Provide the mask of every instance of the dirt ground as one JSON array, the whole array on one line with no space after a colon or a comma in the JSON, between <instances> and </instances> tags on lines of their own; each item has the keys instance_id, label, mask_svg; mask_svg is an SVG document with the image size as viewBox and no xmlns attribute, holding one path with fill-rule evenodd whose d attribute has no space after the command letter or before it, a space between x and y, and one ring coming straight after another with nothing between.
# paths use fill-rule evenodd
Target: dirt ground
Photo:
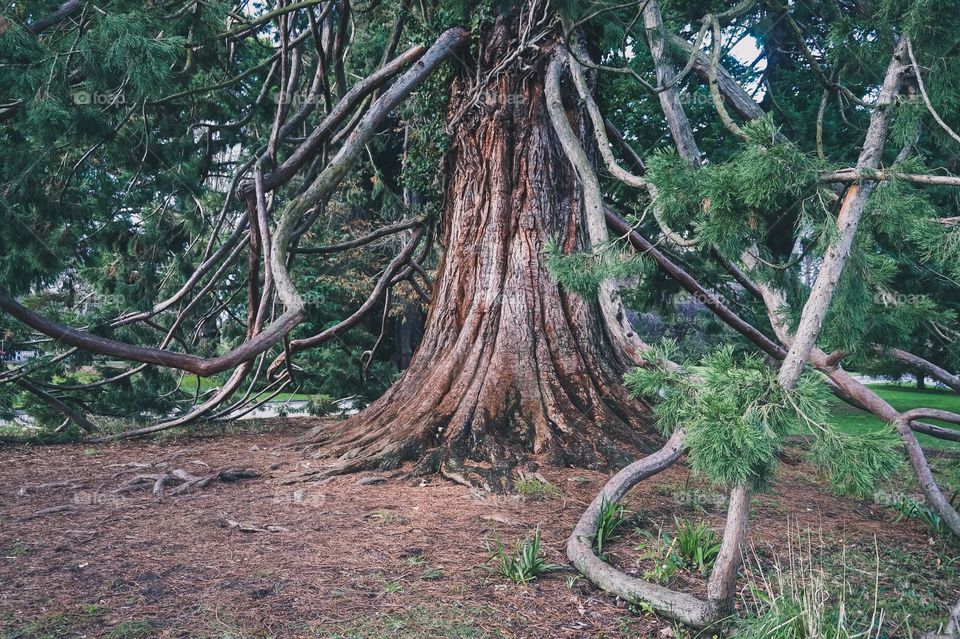
<instances>
[{"instance_id":1,"label":"dirt ground","mask_svg":"<svg viewBox=\"0 0 960 639\"><path fill-rule=\"evenodd\" d=\"M90 446L0 447L0 637L531 637L674 637L670 624L600 592L570 571L554 572L526 586L513 585L481 567L488 562L487 543L496 536L509 543L539 526L550 561L565 563L563 545L581 511L600 488L607 475L578 469L541 469L540 473L563 491L563 497L542 500L481 494L438 478L374 480L371 473L320 483L282 485L280 477L319 463L284 445L306 425L293 419L282 428L216 438L187 438ZM854 548L874 561L874 535L883 557L883 596L893 602L916 596L917 617L934 616L960 593L956 565L915 521L892 525L890 511L867 502L832 497L816 484L811 470L803 464L783 464L772 489L758 497L751 538L756 548L782 547L791 521L812 524L828 548ZM719 531L723 520L723 506L689 479L684 468L675 468L636 489L627 501L650 522L672 523L674 513L707 520ZM176 496L166 486L160 499L147 489L113 493L135 474L180 469L199 476L227 467L254 469L263 478L211 483L201 490ZM631 570L643 571L633 558L640 537L630 533L610 553L612 560ZM892 620L887 635L904 635L903 623ZM946 581L931 576L946 571Z\"/></svg>"}]
</instances>

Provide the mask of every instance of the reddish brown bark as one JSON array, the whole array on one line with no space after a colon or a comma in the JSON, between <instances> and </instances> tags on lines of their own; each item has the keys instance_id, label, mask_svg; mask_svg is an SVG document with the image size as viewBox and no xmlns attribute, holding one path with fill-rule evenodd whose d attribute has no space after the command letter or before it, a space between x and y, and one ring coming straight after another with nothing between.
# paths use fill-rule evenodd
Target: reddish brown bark
<instances>
[{"instance_id":1,"label":"reddish brown bark","mask_svg":"<svg viewBox=\"0 0 960 639\"><path fill-rule=\"evenodd\" d=\"M547 271L543 254L548 239L555 236L566 251L583 249L587 243L578 184L552 128L543 95L544 76L549 53L544 46L530 70L514 65L492 81L479 105L458 122L450 151L443 226L444 250L423 339L407 371L387 393L360 414L336 426L315 428L304 440L329 445L324 451L342 458L332 473L417 459L417 470L438 471L452 478L504 488L509 483L510 469L530 455L551 463L601 467L628 463L636 447L651 450L656 439L647 407L629 397L620 379L628 363L606 332L597 304L561 290ZM489 33L480 65L494 68L512 36L502 23ZM461 82L454 86L453 112L470 99Z\"/></svg>"}]
</instances>

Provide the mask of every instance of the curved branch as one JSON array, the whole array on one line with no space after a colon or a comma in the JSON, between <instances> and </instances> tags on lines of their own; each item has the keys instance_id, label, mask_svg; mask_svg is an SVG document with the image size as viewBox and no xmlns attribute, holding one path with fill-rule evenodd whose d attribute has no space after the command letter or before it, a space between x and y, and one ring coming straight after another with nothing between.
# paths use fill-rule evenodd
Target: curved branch
<instances>
[{"instance_id":1,"label":"curved branch","mask_svg":"<svg viewBox=\"0 0 960 639\"><path fill-rule=\"evenodd\" d=\"M602 196L598 179L591 163L571 126L562 102L560 87L560 76L563 64L559 55L555 54L548 66L544 91L547 107L552 124L566 156L579 178L583 191L583 203L587 229L591 246L594 251L601 251L608 240L608 235L604 217ZM612 278L605 278L600 284L598 295L599 304L604 321L611 338L622 353L638 364L644 363L641 353L649 348L632 327L618 289ZM614 256L605 251L601 257L608 265Z\"/></svg>"},{"instance_id":2,"label":"curved branch","mask_svg":"<svg viewBox=\"0 0 960 639\"><path fill-rule=\"evenodd\" d=\"M909 38L905 38L909 57L911 64L921 95L928 110L940 127L952 138L957 142L960 142L960 137L942 118L933 106L931 101L926 91L921 72L915 58L911 42Z\"/></svg>"},{"instance_id":3,"label":"curved branch","mask_svg":"<svg viewBox=\"0 0 960 639\"><path fill-rule=\"evenodd\" d=\"M303 318L303 309L292 309L286 312L263 333L256 338L219 357L207 358L155 348L137 346L72 329L40 315L18 303L0 289L0 307L27 326L65 343L97 354L184 370L203 376L207 376L230 369L266 350L276 343Z\"/></svg>"},{"instance_id":4,"label":"curved branch","mask_svg":"<svg viewBox=\"0 0 960 639\"><path fill-rule=\"evenodd\" d=\"M16 384L28 392L36 396L53 408L68 420L73 422L88 433L96 431L96 426L91 422L80 412L75 410L60 399L41 388L33 382L27 376L16 380Z\"/></svg>"},{"instance_id":5,"label":"curved branch","mask_svg":"<svg viewBox=\"0 0 960 639\"><path fill-rule=\"evenodd\" d=\"M597 529L600 511L604 503L617 502L632 488L642 481L668 468L680 458L684 451L685 432L679 428L660 450L625 467L610 479L582 515L567 543L567 556L576 568L595 585L632 603L645 603L664 616L695 627L709 626L728 614L735 592L734 584L741 557L741 548L744 541L750 505L750 489L745 487L736 487L732 492L723 542L708 583L708 597L706 601L692 595L676 591L648 581L631 576L604 562L594 552L593 539Z\"/></svg>"},{"instance_id":6,"label":"curved branch","mask_svg":"<svg viewBox=\"0 0 960 639\"><path fill-rule=\"evenodd\" d=\"M892 347L885 348L879 345L874 348L883 353L888 354L899 361L926 374L954 390L960 393L960 379L946 370L923 358L898 348Z\"/></svg>"},{"instance_id":7,"label":"curved branch","mask_svg":"<svg viewBox=\"0 0 960 639\"><path fill-rule=\"evenodd\" d=\"M319 345L355 326L365 318L385 295L392 283L393 278L396 273L410 258L426 231L423 227L419 227L413 234L405 247L398 255L393 258L379 278L374 288L361 306L348 317L334 325L312 336L290 341L288 349L277 357L268 367L267 378L274 379L277 369L288 363L288 357L293 354Z\"/></svg>"},{"instance_id":8,"label":"curved branch","mask_svg":"<svg viewBox=\"0 0 960 639\"><path fill-rule=\"evenodd\" d=\"M906 445L908 457L917 475L921 489L925 496L927 501L940 515L943 520L954 534L960 538L960 515L943 494L933 476L924 454L910 424L915 417L930 417L943 419L949 416L954 423L960 423L960 416L944 411L929 409L915 409L904 413L893 422L894 426Z\"/></svg>"},{"instance_id":9,"label":"curved branch","mask_svg":"<svg viewBox=\"0 0 960 639\"><path fill-rule=\"evenodd\" d=\"M383 227L382 227L364 236L339 243L325 246L315 247L293 248L292 254L327 254L339 252L365 245L378 239L410 229L424 222L420 219L414 219Z\"/></svg>"},{"instance_id":10,"label":"curved branch","mask_svg":"<svg viewBox=\"0 0 960 639\"><path fill-rule=\"evenodd\" d=\"M379 98L328 165L306 190L286 207L274 235L271 254L271 268L278 296L288 309L264 331L225 354L214 358L203 358L188 354L132 345L69 328L42 316L19 304L0 288L0 307L28 326L66 343L98 354L185 370L205 377L230 369L253 358L276 344L306 317L303 302L287 271L288 241L301 216L318 202L324 201L352 166L359 152L386 116L443 61L468 40L468 33L459 27L444 33L419 61Z\"/></svg>"}]
</instances>

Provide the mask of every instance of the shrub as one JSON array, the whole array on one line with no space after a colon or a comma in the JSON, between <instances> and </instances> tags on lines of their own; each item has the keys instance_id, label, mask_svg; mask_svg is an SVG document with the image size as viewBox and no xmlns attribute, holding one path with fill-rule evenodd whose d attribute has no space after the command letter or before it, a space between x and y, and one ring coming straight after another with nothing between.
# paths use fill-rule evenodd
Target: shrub
<instances>
[{"instance_id":1,"label":"shrub","mask_svg":"<svg viewBox=\"0 0 960 639\"><path fill-rule=\"evenodd\" d=\"M676 548L679 555L686 564L696 568L701 572L705 574L711 570L721 547L721 541L718 535L702 520L695 524L687 520L678 520L675 516L676 534Z\"/></svg>"},{"instance_id":2,"label":"shrub","mask_svg":"<svg viewBox=\"0 0 960 639\"><path fill-rule=\"evenodd\" d=\"M593 535L594 547L598 555L602 555L604 547L609 541L615 537L617 531L631 516L622 504L608 500L604 495L601 505L596 533Z\"/></svg>"},{"instance_id":3,"label":"shrub","mask_svg":"<svg viewBox=\"0 0 960 639\"><path fill-rule=\"evenodd\" d=\"M522 542L515 542L512 552L508 552L501 540L497 536L492 545L488 544L488 549L491 553L490 559L494 565L484 567L518 584L525 584L545 573L562 569L561 565L547 562L541 544L539 527L533 533L528 535Z\"/></svg>"}]
</instances>

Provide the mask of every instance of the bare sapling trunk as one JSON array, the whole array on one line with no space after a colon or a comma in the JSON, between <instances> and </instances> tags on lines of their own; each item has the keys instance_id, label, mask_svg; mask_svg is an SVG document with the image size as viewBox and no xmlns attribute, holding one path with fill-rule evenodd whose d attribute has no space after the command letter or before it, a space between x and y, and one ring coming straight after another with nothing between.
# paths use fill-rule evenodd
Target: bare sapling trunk
<instances>
[{"instance_id":1,"label":"bare sapling trunk","mask_svg":"<svg viewBox=\"0 0 960 639\"><path fill-rule=\"evenodd\" d=\"M683 454L685 433L678 429L661 450L628 466L609 481L581 517L567 544L567 555L576 568L594 584L631 602L644 603L666 617L697 627L711 626L727 616L733 609L737 578L749 522L752 488L748 485L733 485L721 548L708 581L708 595L706 600L632 576L606 563L594 553L593 539L597 531L600 509L605 501L616 502L638 483L660 472L671 465ZM699 166L699 154L687 120L673 87L660 92L660 99L677 146L684 158L694 166ZM595 207L602 221L606 219L595 173L587 164L578 142L563 134L564 123L554 114L555 125L564 140L568 158L576 166L586 186L586 195L596 198ZM651 31L651 43L659 83L670 84L672 77L659 38L663 26L657 3L651 0L645 10L646 25ZM628 185L637 188L650 187L643 179L630 174L616 166L614 160L603 152L607 141L597 113L592 112L597 145L611 173ZM573 78L587 107L596 109L587 90L576 57L571 55L568 63ZM553 69L554 87L559 70L555 62ZM660 362L668 368L678 369L674 362ZM665 235L676 236L670 229L663 228Z\"/></svg>"}]
</instances>

